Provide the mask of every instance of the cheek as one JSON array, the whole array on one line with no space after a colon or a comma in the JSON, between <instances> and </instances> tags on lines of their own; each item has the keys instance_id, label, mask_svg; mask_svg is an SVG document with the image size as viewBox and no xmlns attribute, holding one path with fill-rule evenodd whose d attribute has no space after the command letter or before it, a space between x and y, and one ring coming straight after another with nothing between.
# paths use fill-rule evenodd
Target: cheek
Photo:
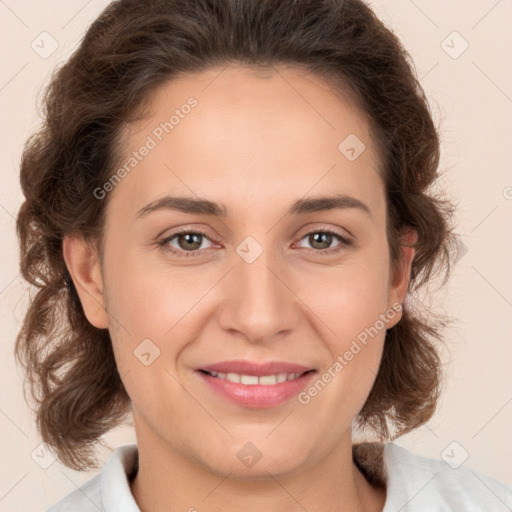
<instances>
[{"instance_id":1,"label":"cheek","mask_svg":"<svg viewBox=\"0 0 512 512\"><path fill-rule=\"evenodd\" d=\"M320 378L324 376L332 390L333 410L337 410L335 403L341 396L346 408L356 414L370 390L379 367L387 326L383 318L393 318L396 314L396 310L388 311L389 258L377 256L387 251L387 245L383 242L378 250L366 253L363 257L354 262L336 270L332 268L325 272L309 272L303 281L303 293L308 295L308 305L322 321L325 346L329 353L329 362ZM330 400L325 395L324 400Z\"/></svg>"},{"instance_id":2,"label":"cheek","mask_svg":"<svg viewBox=\"0 0 512 512\"><path fill-rule=\"evenodd\" d=\"M112 268L111 278L108 283L109 295L112 299L111 312L120 322L126 324L126 328L135 339L142 338L149 338L162 339L165 335L169 335L175 327L200 300L208 288L206 280L199 278L200 272L188 271L173 271L163 265L150 265L140 258L126 257Z\"/></svg>"},{"instance_id":3,"label":"cheek","mask_svg":"<svg viewBox=\"0 0 512 512\"><path fill-rule=\"evenodd\" d=\"M304 273L303 278L303 295L308 297L307 305L320 316L336 339L343 345L349 339L355 338L362 330L373 325L387 309L388 303L389 267L387 258L369 258L356 261L340 268Z\"/></svg>"},{"instance_id":4,"label":"cheek","mask_svg":"<svg viewBox=\"0 0 512 512\"><path fill-rule=\"evenodd\" d=\"M385 340L386 324L381 318L387 314L394 316L396 312L387 310L387 263L372 265L351 266L350 271L331 275L329 280L319 281L318 276L308 276L308 288L313 289L311 284L324 282L324 286L311 295L311 303L307 303L322 320L323 344L328 353L324 359L326 363L310 386L299 398L300 403L305 405L319 421L339 426L339 432L347 427L363 406L373 385L380 363Z\"/></svg>"},{"instance_id":5,"label":"cheek","mask_svg":"<svg viewBox=\"0 0 512 512\"><path fill-rule=\"evenodd\" d=\"M110 273L106 285L109 313L112 320L109 328L118 369L126 389L133 403L137 408L145 411L146 416L158 417L162 411L154 410L163 389L167 390L167 406L171 409L176 409L182 399L183 390L169 374L175 375L175 362L190 339L194 339L198 333L190 331L186 320L187 314L206 292L199 286L194 286L195 280L184 275L170 274L161 268L155 268L127 256L110 267Z\"/></svg>"}]
</instances>

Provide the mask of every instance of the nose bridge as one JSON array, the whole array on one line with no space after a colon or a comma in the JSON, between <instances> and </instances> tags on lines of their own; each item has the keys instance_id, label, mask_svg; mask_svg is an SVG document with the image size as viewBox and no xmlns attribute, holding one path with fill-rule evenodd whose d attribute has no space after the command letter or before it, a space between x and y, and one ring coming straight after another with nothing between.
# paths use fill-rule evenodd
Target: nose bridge
<instances>
[{"instance_id":1,"label":"nose bridge","mask_svg":"<svg viewBox=\"0 0 512 512\"><path fill-rule=\"evenodd\" d=\"M231 275L220 321L224 329L238 331L251 341L263 340L271 337L283 331L293 328L297 319L297 313L294 309L294 294L287 288L285 276L280 274L283 267L282 263L270 247L264 247L249 237L237 246L237 253L234 259L234 268ZM271 237L265 238L268 242Z\"/></svg>"}]
</instances>

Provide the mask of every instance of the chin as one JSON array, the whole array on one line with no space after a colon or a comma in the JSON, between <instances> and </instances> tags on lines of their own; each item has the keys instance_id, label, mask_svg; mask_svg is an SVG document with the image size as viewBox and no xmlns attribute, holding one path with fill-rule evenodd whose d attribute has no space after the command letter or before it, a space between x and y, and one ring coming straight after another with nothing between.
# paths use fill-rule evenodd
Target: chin
<instances>
[{"instance_id":1,"label":"chin","mask_svg":"<svg viewBox=\"0 0 512 512\"><path fill-rule=\"evenodd\" d=\"M224 443L221 453L212 454L202 463L208 466L210 470L223 476L229 474L230 479L251 480L268 479L269 474L276 477L292 473L306 464L305 458L306 456L303 445L299 451L295 445L274 445L268 440L252 441L234 442L228 449Z\"/></svg>"}]
</instances>

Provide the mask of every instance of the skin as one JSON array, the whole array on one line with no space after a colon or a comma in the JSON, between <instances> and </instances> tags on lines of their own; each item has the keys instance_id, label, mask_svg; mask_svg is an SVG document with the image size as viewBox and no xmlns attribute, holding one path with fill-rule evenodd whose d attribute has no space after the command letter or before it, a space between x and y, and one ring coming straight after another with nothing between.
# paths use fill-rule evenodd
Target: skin
<instances>
[{"instance_id":1,"label":"skin","mask_svg":"<svg viewBox=\"0 0 512 512\"><path fill-rule=\"evenodd\" d=\"M386 230L386 201L377 149L372 142L365 116L320 78L293 68L274 68L263 74L232 64L168 82L153 93L148 116L127 128L121 140L125 156L140 148L155 128L193 95L199 103L109 194L102 255L78 237L65 237L64 255L89 321L98 328L109 328L120 375L130 396L139 450L139 471L130 489L143 512L196 509L200 511L381 511L385 503L385 491L372 487L351 461L351 424L370 392L381 358L385 334L384 328L305 406L293 398L283 405L261 410L234 405L210 390L194 370L199 367L225 360L288 361L316 369L320 377L363 331L405 297L414 250L403 247L401 263L392 273ZM226 206L226 218L160 208L137 218L140 209L168 195L207 199ZM362 201L369 209L350 207L292 215L286 213L295 200L340 193ZM183 237L175 237L166 244L182 254L200 247L192 257L173 255L159 243L180 228L205 231L192 250ZM349 161L337 146L350 134L356 134L367 148L355 161ZM257 241L263 252L250 264L235 251L248 235ZM147 367L133 353L146 338L159 348L161 354ZM263 456L250 468L241 463L236 453L250 441ZM307 235L331 229L352 241L348 246L336 237L322 242ZM399 311L384 327L391 328L402 317ZM321 249L339 249L323 255Z\"/></svg>"}]
</instances>

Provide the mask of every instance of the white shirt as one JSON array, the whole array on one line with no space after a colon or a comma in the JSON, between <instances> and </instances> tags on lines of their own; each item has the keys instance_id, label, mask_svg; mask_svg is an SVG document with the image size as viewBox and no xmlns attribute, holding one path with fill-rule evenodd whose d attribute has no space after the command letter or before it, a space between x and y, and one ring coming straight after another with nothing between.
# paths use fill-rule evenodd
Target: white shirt
<instances>
[{"instance_id":1,"label":"white shirt","mask_svg":"<svg viewBox=\"0 0 512 512\"><path fill-rule=\"evenodd\" d=\"M388 443L383 446L383 462L387 495L383 512L443 512L447 511L468 512L504 512L512 510L512 489L491 478L464 466L454 469L442 460L431 459L419 456L393 443ZM137 470L138 451L136 445L125 445L114 450L100 473L50 508L47 512L140 512L130 489L130 479L134 477Z\"/></svg>"}]
</instances>

